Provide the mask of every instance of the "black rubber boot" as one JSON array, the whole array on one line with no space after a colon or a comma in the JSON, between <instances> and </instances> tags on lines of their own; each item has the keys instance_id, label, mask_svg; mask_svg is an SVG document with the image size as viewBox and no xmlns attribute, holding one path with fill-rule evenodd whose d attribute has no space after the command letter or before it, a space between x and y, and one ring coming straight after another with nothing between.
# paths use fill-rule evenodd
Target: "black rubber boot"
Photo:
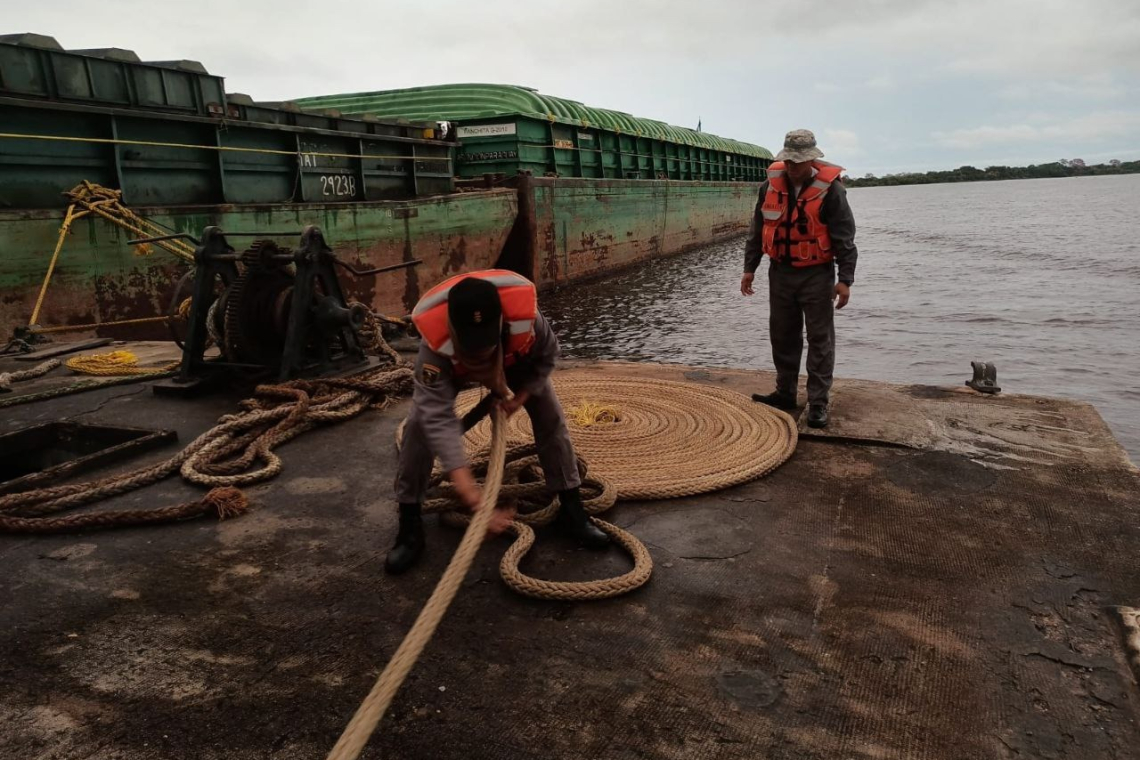
<instances>
[{"instance_id":1,"label":"black rubber boot","mask_svg":"<svg viewBox=\"0 0 1140 760\"><path fill-rule=\"evenodd\" d=\"M814 403L809 405L808 411L807 424L813 428L824 428L828 425L829 419L829 410L827 404Z\"/></svg>"},{"instance_id":2,"label":"black rubber boot","mask_svg":"<svg viewBox=\"0 0 1140 760\"><path fill-rule=\"evenodd\" d=\"M590 522L582 504L579 487L559 492L560 509L557 516L558 525L561 531L574 539L582 546L592 549L606 549L610 542L609 536Z\"/></svg>"},{"instance_id":3,"label":"black rubber boot","mask_svg":"<svg viewBox=\"0 0 1140 760\"><path fill-rule=\"evenodd\" d=\"M751 398L755 402L762 403L772 407L786 411L792 411L796 409L797 405L796 396L776 391L768 394L762 394L754 393Z\"/></svg>"},{"instance_id":4,"label":"black rubber boot","mask_svg":"<svg viewBox=\"0 0 1140 760\"><path fill-rule=\"evenodd\" d=\"M413 567L422 555L425 547L424 531L420 503L399 504L399 529L395 544L386 557L385 568L389 574L400 574Z\"/></svg>"}]
</instances>

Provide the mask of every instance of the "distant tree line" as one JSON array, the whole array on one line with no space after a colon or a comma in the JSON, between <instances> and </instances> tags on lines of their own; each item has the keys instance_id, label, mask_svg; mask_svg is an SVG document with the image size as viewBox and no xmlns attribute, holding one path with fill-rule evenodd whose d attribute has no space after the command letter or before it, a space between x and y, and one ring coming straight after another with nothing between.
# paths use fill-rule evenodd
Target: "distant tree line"
<instances>
[{"instance_id":1,"label":"distant tree line","mask_svg":"<svg viewBox=\"0 0 1140 760\"><path fill-rule=\"evenodd\" d=\"M971 166L962 166L954 170L891 174L880 177L870 173L861 178L843 177L844 184L850 187L884 186L1019 179L1070 177L1074 176L1140 173L1140 160L1124 162L1114 159L1106 163L1090 165L1080 158L1058 160L1051 163L1021 167L993 166L981 169Z\"/></svg>"}]
</instances>

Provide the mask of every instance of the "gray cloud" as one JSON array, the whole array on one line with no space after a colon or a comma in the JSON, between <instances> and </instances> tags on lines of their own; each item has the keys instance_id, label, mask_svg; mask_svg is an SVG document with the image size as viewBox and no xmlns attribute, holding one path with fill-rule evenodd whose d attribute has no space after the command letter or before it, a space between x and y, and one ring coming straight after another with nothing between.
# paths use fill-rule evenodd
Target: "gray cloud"
<instances>
[{"instance_id":1,"label":"gray cloud","mask_svg":"<svg viewBox=\"0 0 1140 760\"><path fill-rule=\"evenodd\" d=\"M998 144L1053 141L1060 139L1084 140L1089 143L1099 142L1109 138L1125 138L1140 133L1140 113L1125 111L1107 111L1090 113L1080 116L1044 124L1021 123L998 126L987 125L945 132L939 131L933 134L936 140L951 148L974 148Z\"/></svg>"},{"instance_id":2,"label":"gray cloud","mask_svg":"<svg viewBox=\"0 0 1140 760\"><path fill-rule=\"evenodd\" d=\"M262 100L465 81L526 84L552 94L690 126L700 118L709 131L770 146L778 145L787 129L804 125L818 131L830 156L859 173L986 163L1000 158L1025 163L1082 153L1111 152L1134 142L1140 75L1140 2L1124 0L865 0L859 2L762 0L579 0L571 4L542 0L435 0L329 0L320 4L273 0L200 0L190 3L107 0L97 8L72 0L5 8L6 31L35 31L56 36L65 47L127 47L146 59L193 58L227 78L228 88Z\"/></svg>"}]
</instances>

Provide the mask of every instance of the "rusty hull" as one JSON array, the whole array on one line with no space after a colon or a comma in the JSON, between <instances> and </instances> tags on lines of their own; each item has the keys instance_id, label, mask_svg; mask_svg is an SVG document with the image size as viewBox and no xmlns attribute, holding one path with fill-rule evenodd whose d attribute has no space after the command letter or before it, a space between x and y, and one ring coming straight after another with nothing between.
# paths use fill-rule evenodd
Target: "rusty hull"
<instances>
[{"instance_id":1,"label":"rusty hull","mask_svg":"<svg viewBox=\"0 0 1140 760\"><path fill-rule=\"evenodd\" d=\"M339 256L357 267L378 267L419 258L423 262L414 268L360 278L341 274L347 293L384 313L403 314L410 310L422 291L452 273L494 266L517 214L517 194L511 189L495 189L404 201L348 204L290 204L255 206L163 207L134 209L161 227L198 236L210 224L231 232L298 230L309 224L319 225ZM177 277L189 267L160 248L148 256L138 256L127 242L133 235L104 220L90 217L77 221L64 244L50 284L39 321L42 326L79 325L156 316L166 313ZM58 237L61 212L27 211L0 211L0 336L28 322ZM113 330L114 337L166 337L165 326L150 325ZM234 238L235 247L249 239Z\"/></svg>"},{"instance_id":2,"label":"rusty hull","mask_svg":"<svg viewBox=\"0 0 1140 760\"><path fill-rule=\"evenodd\" d=\"M758 191L759 183L695 182L660 180L620 180L533 178L534 204L536 211L536 253L532 278L543 287L554 287L611 273L650 260L746 234Z\"/></svg>"},{"instance_id":3,"label":"rusty hull","mask_svg":"<svg viewBox=\"0 0 1140 760\"><path fill-rule=\"evenodd\" d=\"M545 289L565 285L745 233L755 200L757 184L667 181L534 178L525 175L511 181L513 187L465 192L410 201L348 204L138 208L137 212L164 228L197 235L209 224L231 231L285 230L318 224L339 255L353 265L368 268L419 259L423 262L414 268L357 279L345 275L343 283L349 295L386 314L407 314L422 292L448 275L498 265L521 271ZM39 322L43 326L82 325L163 315L168 310L175 281L188 266L160 249L144 258L125 243L133 235L97 217L76 222L62 249ZM0 239L4 256L0 268L0 336L27 323L58 237L59 214L42 211L0 211ZM102 330L113 337L158 339L166 336L165 326L150 324Z\"/></svg>"}]
</instances>

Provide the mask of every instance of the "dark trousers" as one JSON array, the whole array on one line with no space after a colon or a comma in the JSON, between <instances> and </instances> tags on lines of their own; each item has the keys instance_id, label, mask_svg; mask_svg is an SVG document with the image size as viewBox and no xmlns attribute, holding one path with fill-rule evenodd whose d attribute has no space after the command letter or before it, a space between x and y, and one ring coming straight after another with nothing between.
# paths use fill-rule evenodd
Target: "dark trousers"
<instances>
[{"instance_id":1,"label":"dark trousers","mask_svg":"<svg viewBox=\"0 0 1140 760\"><path fill-rule=\"evenodd\" d=\"M770 335L773 359L777 374L777 390L792 396L796 395L802 354L805 323L808 345L806 367L808 375L807 386L808 404L827 403L832 381L835 357L834 306L835 267L831 264L799 268L770 264L769 271Z\"/></svg>"},{"instance_id":2,"label":"dark trousers","mask_svg":"<svg viewBox=\"0 0 1140 760\"><path fill-rule=\"evenodd\" d=\"M523 408L530 418L539 460L549 490L553 493L577 487L581 482L577 467L577 460L569 435L562 406L558 399L551 380L547 378L540 391L529 398ZM418 503L423 501L435 460L414 406L405 427L400 451L396 483L396 495L398 503Z\"/></svg>"}]
</instances>

